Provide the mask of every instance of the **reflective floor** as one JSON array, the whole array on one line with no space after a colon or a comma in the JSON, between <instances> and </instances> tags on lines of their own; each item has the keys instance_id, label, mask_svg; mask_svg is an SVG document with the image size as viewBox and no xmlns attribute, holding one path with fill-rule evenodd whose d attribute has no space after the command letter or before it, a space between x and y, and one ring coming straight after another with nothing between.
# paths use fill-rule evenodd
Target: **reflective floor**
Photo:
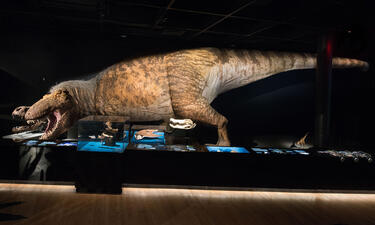
<instances>
[{"instance_id":1,"label":"reflective floor","mask_svg":"<svg viewBox=\"0 0 375 225\"><path fill-rule=\"evenodd\" d=\"M98 224L102 225L131 224L138 225L147 224L172 225L181 224L192 225L199 224L203 225L220 224L226 225L241 224L267 224L271 225L286 224L309 224L346 225L375 224L375 194L306 193L280 192L246 191L199 190L179 189L139 188L123 188L123 195L87 194L76 194L73 186L55 185L17 184L0 183L0 224L49 224Z\"/></svg>"}]
</instances>

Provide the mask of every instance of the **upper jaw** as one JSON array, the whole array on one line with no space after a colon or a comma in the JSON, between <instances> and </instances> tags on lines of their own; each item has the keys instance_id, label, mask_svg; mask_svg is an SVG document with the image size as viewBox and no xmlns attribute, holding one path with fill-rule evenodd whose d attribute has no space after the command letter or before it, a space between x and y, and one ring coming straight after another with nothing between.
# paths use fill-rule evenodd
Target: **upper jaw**
<instances>
[{"instance_id":1,"label":"upper jaw","mask_svg":"<svg viewBox=\"0 0 375 225\"><path fill-rule=\"evenodd\" d=\"M41 119L42 118L47 117L50 112L52 112L52 110L51 109L45 110L40 110L36 111L34 106L32 106L26 113L24 117L26 121L31 120Z\"/></svg>"},{"instance_id":2,"label":"upper jaw","mask_svg":"<svg viewBox=\"0 0 375 225\"><path fill-rule=\"evenodd\" d=\"M42 118L47 116L56 109L59 108L59 104L56 103L53 98L46 96L48 97L44 97L32 105L27 111L25 115L25 120L32 120Z\"/></svg>"}]
</instances>

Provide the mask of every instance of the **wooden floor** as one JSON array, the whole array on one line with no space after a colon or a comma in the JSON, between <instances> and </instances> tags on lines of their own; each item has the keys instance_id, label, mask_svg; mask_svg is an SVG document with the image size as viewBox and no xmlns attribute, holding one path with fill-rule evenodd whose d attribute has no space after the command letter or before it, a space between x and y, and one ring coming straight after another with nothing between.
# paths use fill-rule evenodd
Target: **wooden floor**
<instances>
[{"instance_id":1,"label":"wooden floor","mask_svg":"<svg viewBox=\"0 0 375 225\"><path fill-rule=\"evenodd\" d=\"M225 225L246 224L259 224L280 225L285 224L312 225L323 224L328 225L341 224L348 225L375 224L375 194L344 194L322 193L261 192L255 191L224 191L202 190L173 189L139 188L124 188L122 195L87 194L76 194L73 186L20 184L4 184L0 185L0 224L10 224L14 225L21 224L44 224L48 225L59 224L74 224L81 225L85 224L112 225L120 224L139 225L147 224L170 225L184 224L189 225L202 225L221 224Z\"/></svg>"}]
</instances>

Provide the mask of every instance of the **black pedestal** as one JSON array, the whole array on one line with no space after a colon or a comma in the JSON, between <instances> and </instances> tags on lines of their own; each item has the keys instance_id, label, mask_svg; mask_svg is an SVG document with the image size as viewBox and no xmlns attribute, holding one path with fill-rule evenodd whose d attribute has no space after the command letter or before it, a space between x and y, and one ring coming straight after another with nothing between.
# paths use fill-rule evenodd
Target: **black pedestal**
<instances>
[{"instance_id":1,"label":"black pedestal","mask_svg":"<svg viewBox=\"0 0 375 225\"><path fill-rule=\"evenodd\" d=\"M77 174L75 185L77 192L82 193L97 193L122 194L122 184L121 180L122 176L121 172L122 170L121 161L122 154L116 153L94 152L82 152L78 151L76 159L76 176Z\"/></svg>"}]
</instances>

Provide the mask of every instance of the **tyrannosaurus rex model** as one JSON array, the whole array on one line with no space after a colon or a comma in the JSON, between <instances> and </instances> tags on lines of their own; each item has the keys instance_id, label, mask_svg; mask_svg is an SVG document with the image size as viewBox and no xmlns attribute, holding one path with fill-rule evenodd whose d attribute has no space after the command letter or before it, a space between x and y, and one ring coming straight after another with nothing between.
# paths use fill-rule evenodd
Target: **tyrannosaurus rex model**
<instances>
[{"instance_id":1,"label":"tyrannosaurus rex model","mask_svg":"<svg viewBox=\"0 0 375 225\"><path fill-rule=\"evenodd\" d=\"M50 92L28 109L24 116L26 121L48 119L48 125L41 139L45 140L57 138L61 134L65 132L79 119L88 115L107 115L128 116L133 121L150 121L163 120L167 121L171 118L186 118L218 127L218 140L217 145L226 146L230 145L227 133L227 119L209 105L219 94L281 72L290 70L314 68L316 64L316 56L312 54L251 51L245 50L221 50L213 48L202 48L200 49L184 50L163 54L147 56L121 62L109 67L90 80L74 80L63 82L51 88ZM360 60L340 58L333 58L333 68L359 67L367 70L368 64Z\"/></svg>"}]
</instances>

